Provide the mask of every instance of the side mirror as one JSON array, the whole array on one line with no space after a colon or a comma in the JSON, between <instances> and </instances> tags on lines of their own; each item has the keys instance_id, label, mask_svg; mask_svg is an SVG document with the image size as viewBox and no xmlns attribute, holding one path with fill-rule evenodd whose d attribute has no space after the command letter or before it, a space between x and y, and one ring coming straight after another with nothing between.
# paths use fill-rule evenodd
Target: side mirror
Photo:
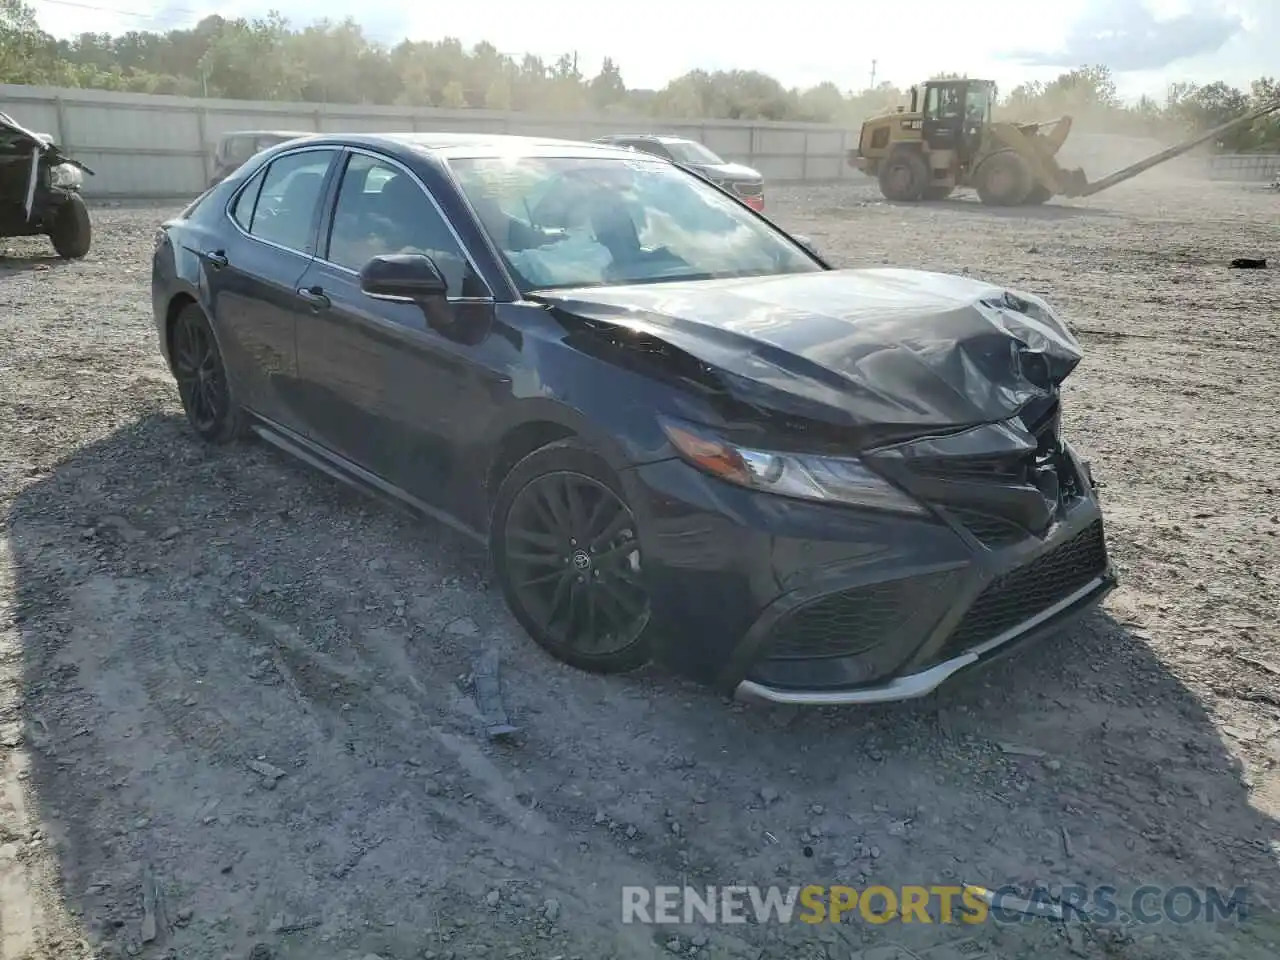
<instances>
[{"instance_id":1,"label":"side mirror","mask_svg":"<svg viewBox=\"0 0 1280 960\"><path fill-rule=\"evenodd\" d=\"M362 291L372 297L420 300L445 296L448 288L447 282L431 258L420 254L394 254L374 257L360 271L360 286Z\"/></svg>"}]
</instances>

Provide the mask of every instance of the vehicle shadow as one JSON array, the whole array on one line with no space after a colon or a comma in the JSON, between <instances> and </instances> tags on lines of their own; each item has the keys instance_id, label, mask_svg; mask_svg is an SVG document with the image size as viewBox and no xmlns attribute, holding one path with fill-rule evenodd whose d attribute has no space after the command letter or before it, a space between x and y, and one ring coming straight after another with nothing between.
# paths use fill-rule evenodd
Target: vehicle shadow
<instances>
[{"instance_id":1,"label":"vehicle shadow","mask_svg":"<svg viewBox=\"0 0 1280 960\"><path fill-rule=\"evenodd\" d=\"M618 890L624 883L709 883L1060 884L1248 887L1272 897L1280 878L1267 844L1278 824L1257 807L1205 704L1141 640L1104 611L1063 637L1026 649L924 701L876 709L801 711L741 706L653 670L622 677L596 677L557 665L518 632L486 574L482 552L439 524L405 519L257 442L214 448L194 442L181 417L157 413L81 448L20 492L5 520L13 569L23 694L13 721L30 757L28 793L85 938L125 955L169 947L185 958L241 956L263 941L277 958L335 956L338 948L408 957L470 945L503 956L537 925L551 952L629 956L622 939L655 934L617 925ZM1061 955L1062 930L1042 925L964 928L895 924L892 939L913 950L968 937L993 950ZM482 647L501 653L506 707L521 733L509 742L487 741L466 680ZM1256 921L1174 931L1142 957L1253 956ZM864 925L831 931L826 956L848 958L891 928ZM739 934L791 956L815 929L797 924ZM538 918L546 896L565 908L554 929ZM1107 934L1112 945L1152 935L1141 927ZM540 889L524 916L514 891ZM1081 934L1101 950L1103 933ZM441 915L458 921L442 934Z\"/></svg>"},{"instance_id":2,"label":"vehicle shadow","mask_svg":"<svg viewBox=\"0 0 1280 960\"><path fill-rule=\"evenodd\" d=\"M55 269L62 266L69 265L75 262L61 257L57 253L53 252L31 254L27 253L19 254L12 249L8 250L0 247L0 272L13 273L35 270L41 271Z\"/></svg>"}]
</instances>

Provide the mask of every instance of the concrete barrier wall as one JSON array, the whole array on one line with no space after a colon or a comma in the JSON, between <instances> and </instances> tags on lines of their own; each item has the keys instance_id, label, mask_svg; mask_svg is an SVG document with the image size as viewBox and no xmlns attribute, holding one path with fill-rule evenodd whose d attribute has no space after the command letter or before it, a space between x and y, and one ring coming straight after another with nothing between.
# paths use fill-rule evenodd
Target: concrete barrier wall
<instances>
[{"instance_id":1,"label":"concrete barrier wall","mask_svg":"<svg viewBox=\"0 0 1280 960\"><path fill-rule=\"evenodd\" d=\"M868 181L845 163L846 151L856 145L857 129L817 124L709 120L679 121L593 115L569 117L479 110L446 110L372 106L235 101L132 94L92 90L0 85L0 109L30 128L50 134L98 174L86 183L86 194L100 198L182 198L199 193L209 180L212 150L220 135L237 129L279 129L324 132L355 131L478 131L586 139L610 133L641 132L669 133L698 139L728 160L744 163L761 171L772 183L849 181L864 184ZM1148 156L1167 145L1156 140L1080 132L1074 132L1062 149L1062 162L1083 167L1092 180ZM1168 165L1169 172L1236 180L1270 180L1280 173L1280 155L1183 157Z\"/></svg>"},{"instance_id":2,"label":"concrete barrier wall","mask_svg":"<svg viewBox=\"0 0 1280 960\"><path fill-rule=\"evenodd\" d=\"M256 102L141 95L92 90L0 85L0 109L31 129L51 134L74 156L94 170L97 176L86 179L86 194L102 198L186 197L200 192L209 180L212 149L222 133L243 129L276 129L323 132L358 131L478 131L588 140L609 133L642 132L667 133L696 138L729 161L744 163L761 171L770 182L832 181L858 176L845 162L846 150L856 143L856 131L826 125L715 120L679 121L588 115L570 117L478 110L445 110L374 106Z\"/></svg>"}]
</instances>

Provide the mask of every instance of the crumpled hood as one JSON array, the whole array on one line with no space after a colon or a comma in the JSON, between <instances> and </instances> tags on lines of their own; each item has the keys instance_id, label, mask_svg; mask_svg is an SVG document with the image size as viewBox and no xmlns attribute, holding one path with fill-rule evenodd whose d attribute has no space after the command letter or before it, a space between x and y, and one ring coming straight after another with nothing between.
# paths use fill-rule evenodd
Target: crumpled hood
<instances>
[{"instance_id":1,"label":"crumpled hood","mask_svg":"<svg viewBox=\"0 0 1280 960\"><path fill-rule=\"evenodd\" d=\"M915 270L886 268L841 270L771 277L548 291L538 297L572 314L645 333L682 350L711 367L732 392L748 402L847 425L912 429L951 428L1007 420L1033 400L1052 395L1081 359L1080 345L1040 298L964 277Z\"/></svg>"},{"instance_id":2,"label":"crumpled hood","mask_svg":"<svg viewBox=\"0 0 1280 960\"><path fill-rule=\"evenodd\" d=\"M55 163L69 163L92 175L93 171L82 163L66 155L59 147L50 134L33 131L24 127L7 114L0 112L0 145L4 148L0 153L10 156L30 153L33 149L37 148Z\"/></svg>"}]
</instances>

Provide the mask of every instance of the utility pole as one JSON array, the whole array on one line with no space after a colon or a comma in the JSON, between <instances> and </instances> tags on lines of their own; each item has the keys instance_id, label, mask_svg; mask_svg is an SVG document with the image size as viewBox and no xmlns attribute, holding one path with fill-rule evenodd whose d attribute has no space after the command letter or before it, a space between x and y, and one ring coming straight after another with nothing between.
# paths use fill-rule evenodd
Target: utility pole
<instances>
[{"instance_id":1,"label":"utility pole","mask_svg":"<svg viewBox=\"0 0 1280 960\"><path fill-rule=\"evenodd\" d=\"M873 58L870 79L870 89L874 91L876 81L877 65L878 61Z\"/></svg>"}]
</instances>

